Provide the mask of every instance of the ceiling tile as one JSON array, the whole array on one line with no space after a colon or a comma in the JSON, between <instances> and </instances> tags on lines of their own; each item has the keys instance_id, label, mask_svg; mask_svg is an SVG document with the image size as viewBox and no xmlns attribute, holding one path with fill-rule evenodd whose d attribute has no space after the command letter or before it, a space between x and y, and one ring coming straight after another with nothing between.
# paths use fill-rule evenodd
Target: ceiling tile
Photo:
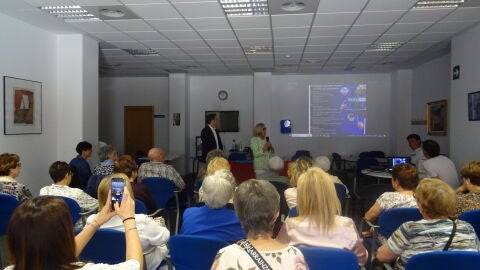
<instances>
[{"instance_id":1,"label":"ceiling tile","mask_svg":"<svg viewBox=\"0 0 480 270\"><path fill-rule=\"evenodd\" d=\"M480 7L461 7L456 10L450 14L445 18L441 21L479 21L480 19Z\"/></svg>"},{"instance_id":2,"label":"ceiling tile","mask_svg":"<svg viewBox=\"0 0 480 270\"><path fill-rule=\"evenodd\" d=\"M435 22L439 20L446 15L452 11L452 9L413 9L415 10L411 10L397 22L402 23L407 23L428 22Z\"/></svg>"},{"instance_id":3,"label":"ceiling tile","mask_svg":"<svg viewBox=\"0 0 480 270\"><path fill-rule=\"evenodd\" d=\"M464 21L460 22L456 21L457 22L441 22L436 24L429 28L426 32L459 32L468 27L474 24L476 22L468 21Z\"/></svg>"},{"instance_id":4,"label":"ceiling tile","mask_svg":"<svg viewBox=\"0 0 480 270\"><path fill-rule=\"evenodd\" d=\"M426 23L398 23L393 25L386 33L387 34L414 34L419 33L423 31L432 25L432 23L428 22L424 22Z\"/></svg>"},{"instance_id":5,"label":"ceiling tile","mask_svg":"<svg viewBox=\"0 0 480 270\"><path fill-rule=\"evenodd\" d=\"M354 52L344 51L336 51L332 56L332 58L336 58L347 57L352 60L351 58L354 57L358 56L360 54L357 50L357 52L353 51Z\"/></svg>"},{"instance_id":6,"label":"ceiling tile","mask_svg":"<svg viewBox=\"0 0 480 270\"><path fill-rule=\"evenodd\" d=\"M113 45L117 46L118 48L125 49L135 49L142 50L146 49L145 45L142 44L138 42L119 42L115 41L117 42L109 42Z\"/></svg>"},{"instance_id":7,"label":"ceiling tile","mask_svg":"<svg viewBox=\"0 0 480 270\"><path fill-rule=\"evenodd\" d=\"M388 42L406 42L413 38L416 34L406 34L392 35L384 34L386 35L382 35L378 40L376 40L377 43Z\"/></svg>"},{"instance_id":8,"label":"ceiling tile","mask_svg":"<svg viewBox=\"0 0 480 270\"><path fill-rule=\"evenodd\" d=\"M378 35L348 35L344 37L343 42L347 44L364 43L370 43L374 41L378 38Z\"/></svg>"},{"instance_id":9,"label":"ceiling tile","mask_svg":"<svg viewBox=\"0 0 480 270\"><path fill-rule=\"evenodd\" d=\"M239 16L229 17L228 19L232 25L232 26L235 30L238 29L262 28L270 28L270 21L269 16L265 15L260 15L262 16Z\"/></svg>"},{"instance_id":10,"label":"ceiling tile","mask_svg":"<svg viewBox=\"0 0 480 270\"><path fill-rule=\"evenodd\" d=\"M357 12L352 12L348 13L342 12L344 13L318 13L316 14L313 26L329 26L346 25L350 25L354 22L357 17L359 13Z\"/></svg>"},{"instance_id":11,"label":"ceiling tile","mask_svg":"<svg viewBox=\"0 0 480 270\"><path fill-rule=\"evenodd\" d=\"M174 42L179 46L183 48L187 48L202 47L206 47L207 45L203 40L199 39L200 40L178 40Z\"/></svg>"},{"instance_id":12,"label":"ceiling tile","mask_svg":"<svg viewBox=\"0 0 480 270\"><path fill-rule=\"evenodd\" d=\"M308 40L308 45L314 45L312 46L319 45L334 45L339 43L342 38L342 37L338 36L334 37L332 36L333 37L326 36L328 37L310 37Z\"/></svg>"},{"instance_id":13,"label":"ceiling tile","mask_svg":"<svg viewBox=\"0 0 480 270\"><path fill-rule=\"evenodd\" d=\"M350 27L348 26L333 26L331 27L312 27L312 29L310 35L311 37L328 36L344 36L347 31L348 31Z\"/></svg>"},{"instance_id":14,"label":"ceiling tile","mask_svg":"<svg viewBox=\"0 0 480 270\"><path fill-rule=\"evenodd\" d=\"M238 54L243 56L244 54L243 50L239 47L214 47L212 48L218 56L223 54L226 55L231 55Z\"/></svg>"},{"instance_id":15,"label":"ceiling tile","mask_svg":"<svg viewBox=\"0 0 480 270\"><path fill-rule=\"evenodd\" d=\"M181 49L177 48L153 48L154 50L167 57L170 57L174 55L185 55L185 54Z\"/></svg>"},{"instance_id":16,"label":"ceiling tile","mask_svg":"<svg viewBox=\"0 0 480 270\"><path fill-rule=\"evenodd\" d=\"M413 40L412 38L412 42L430 42L441 41L451 37L454 34L452 33L422 33L414 38Z\"/></svg>"},{"instance_id":17,"label":"ceiling tile","mask_svg":"<svg viewBox=\"0 0 480 270\"><path fill-rule=\"evenodd\" d=\"M365 5L368 1L366 0L353 0L355 1L347 0L321 0L317 12L318 13L343 12L358 12L362 10Z\"/></svg>"},{"instance_id":18,"label":"ceiling tile","mask_svg":"<svg viewBox=\"0 0 480 270\"><path fill-rule=\"evenodd\" d=\"M274 47L275 53L288 53L293 54L298 53L302 53L304 49L304 46L279 46L275 44L275 49Z\"/></svg>"},{"instance_id":19,"label":"ceiling tile","mask_svg":"<svg viewBox=\"0 0 480 270\"><path fill-rule=\"evenodd\" d=\"M274 39L275 38L280 38L299 37L303 37L307 36L310 29L309 27L296 27L294 28L277 28L273 30Z\"/></svg>"},{"instance_id":20,"label":"ceiling tile","mask_svg":"<svg viewBox=\"0 0 480 270\"><path fill-rule=\"evenodd\" d=\"M254 38L271 38L271 31L269 28L265 28L261 29L257 28L258 29L245 29L235 30L235 32L237 36L239 39Z\"/></svg>"},{"instance_id":21,"label":"ceiling tile","mask_svg":"<svg viewBox=\"0 0 480 270\"><path fill-rule=\"evenodd\" d=\"M208 30L227 29L231 29L230 25L225 17L220 17L222 18L188 18L187 21L197 30Z\"/></svg>"},{"instance_id":22,"label":"ceiling tile","mask_svg":"<svg viewBox=\"0 0 480 270\"><path fill-rule=\"evenodd\" d=\"M239 42L235 39L227 40L229 39L223 40L222 39L216 40L210 40L206 39L205 41L212 47L237 47L239 46Z\"/></svg>"},{"instance_id":23,"label":"ceiling tile","mask_svg":"<svg viewBox=\"0 0 480 270\"><path fill-rule=\"evenodd\" d=\"M252 46L265 46L270 47L272 46L272 42L271 39L241 39L239 40L243 47Z\"/></svg>"},{"instance_id":24,"label":"ceiling tile","mask_svg":"<svg viewBox=\"0 0 480 270\"><path fill-rule=\"evenodd\" d=\"M86 32L116 32L117 30L109 25L105 23L102 21L73 21L69 22L66 22L70 25L72 25Z\"/></svg>"},{"instance_id":25,"label":"ceiling tile","mask_svg":"<svg viewBox=\"0 0 480 270\"><path fill-rule=\"evenodd\" d=\"M394 0L370 0L366 8L365 7L365 11L376 11L395 10L408 10L419 0L400 0L402 1Z\"/></svg>"},{"instance_id":26,"label":"ceiling tile","mask_svg":"<svg viewBox=\"0 0 480 270\"><path fill-rule=\"evenodd\" d=\"M184 19L180 18L181 19L167 19L147 20L148 24L149 23L158 30L161 31L183 30L193 30Z\"/></svg>"},{"instance_id":27,"label":"ceiling tile","mask_svg":"<svg viewBox=\"0 0 480 270\"><path fill-rule=\"evenodd\" d=\"M135 39L140 41L153 40L166 40L166 38L156 31L142 31L140 32L125 32L127 35Z\"/></svg>"},{"instance_id":28,"label":"ceiling tile","mask_svg":"<svg viewBox=\"0 0 480 270\"><path fill-rule=\"evenodd\" d=\"M233 31L231 30L225 29L227 30L199 30L198 33L205 39L236 39L236 37Z\"/></svg>"},{"instance_id":29,"label":"ceiling tile","mask_svg":"<svg viewBox=\"0 0 480 270\"><path fill-rule=\"evenodd\" d=\"M305 52L303 56L304 59L327 59L330 55L330 53L322 53L318 52L314 53L309 53Z\"/></svg>"},{"instance_id":30,"label":"ceiling tile","mask_svg":"<svg viewBox=\"0 0 480 270\"><path fill-rule=\"evenodd\" d=\"M284 27L310 27L310 26L312 22L313 14L294 14L292 15L273 15L271 16L272 22L272 26L273 28Z\"/></svg>"},{"instance_id":31,"label":"ceiling tile","mask_svg":"<svg viewBox=\"0 0 480 270\"><path fill-rule=\"evenodd\" d=\"M275 46L304 46L306 42L306 37L304 38L277 38L274 40L275 44Z\"/></svg>"},{"instance_id":32,"label":"ceiling tile","mask_svg":"<svg viewBox=\"0 0 480 270\"><path fill-rule=\"evenodd\" d=\"M119 1L115 0L72 0L72 1L81 6L106 6L121 5L123 4ZM54 1L49 1L52 2Z\"/></svg>"},{"instance_id":33,"label":"ceiling tile","mask_svg":"<svg viewBox=\"0 0 480 270\"><path fill-rule=\"evenodd\" d=\"M184 51L192 56L196 54L204 55L207 54L213 54L213 51L208 47L184 47L180 42L180 45L177 41L177 44L181 46Z\"/></svg>"},{"instance_id":34,"label":"ceiling tile","mask_svg":"<svg viewBox=\"0 0 480 270\"><path fill-rule=\"evenodd\" d=\"M153 31L154 29L142 20L111 20L107 22L107 23L121 31Z\"/></svg>"},{"instance_id":35,"label":"ceiling tile","mask_svg":"<svg viewBox=\"0 0 480 270\"><path fill-rule=\"evenodd\" d=\"M327 52L329 53L333 51L337 46L338 45L320 45L318 46L308 45L305 49L306 52Z\"/></svg>"},{"instance_id":36,"label":"ceiling tile","mask_svg":"<svg viewBox=\"0 0 480 270\"><path fill-rule=\"evenodd\" d=\"M177 48L177 46L171 42L167 40L156 40L154 41L145 41L141 42L143 43L150 48Z\"/></svg>"},{"instance_id":37,"label":"ceiling tile","mask_svg":"<svg viewBox=\"0 0 480 270\"><path fill-rule=\"evenodd\" d=\"M355 35L370 35L381 34L391 26L388 24L373 24L369 25L353 25L348 34Z\"/></svg>"},{"instance_id":38,"label":"ceiling tile","mask_svg":"<svg viewBox=\"0 0 480 270\"><path fill-rule=\"evenodd\" d=\"M119 49L102 49L101 51L100 49L100 54L104 56L125 56L129 54L123 50Z\"/></svg>"},{"instance_id":39,"label":"ceiling tile","mask_svg":"<svg viewBox=\"0 0 480 270\"><path fill-rule=\"evenodd\" d=\"M391 24L393 23L405 13L407 11L403 11L401 10L399 11L375 11L367 12L369 11L362 12L362 13L356 22L356 24Z\"/></svg>"},{"instance_id":40,"label":"ceiling tile","mask_svg":"<svg viewBox=\"0 0 480 270\"><path fill-rule=\"evenodd\" d=\"M129 4L157 4L168 3L168 0L121 0L122 3L126 5Z\"/></svg>"},{"instance_id":41,"label":"ceiling tile","mask_svg":"<svg viewBox=\"0 0 480 270\"><path fill-rule=\"evenodd\" d=\"M114 32L110 33L92 33L90 34L102 40L112 43L112 41L134 41L132 38L121 32Z\"/></svg>"},{"instance_id":42,"label":"ceiling tile","mask_svg":"<svg viewBox=\"0 0 480 270\"><path fill-rule=\"evenodd\" d=\"M220 17L224 16L224 12L220 5L217 1L207 2L199 2L194 1L186 3L174 3L175 6L182 15L186 18L191 18L212 17Z\"/></svg>"},{"instance_id":43,"label":"ceiling tile","mask_svg":"<svg viewBox=\"0 0 480 270\"><path fill-rule=\"evenodd\" d=\"M225 61L237 61L235 60L242 61L246 61L246 58L244 54L242 52L242 54L226 55L228 54L222 55L220 55L220 58Z\"/></svg>"},{"instance_id":44,"label":"ceiling tile","mask_svg":"<svg viewBox=\"0 0 480 270\"><path fill-rule=\"evenodd\" d=\"M163 34L169 38L169 39L174 41L177 40L190 40L201 39L195 31L185 30L179 30L175 31L162 31L162 35Z\"/></svg>"},{"instance_id":45,"label":"ceiling tile","mask_svg":"<svg viewBox=\"0 0 480 270\"><path fill-rule=\"evenodd\" d=\"M366 49L371 45L369 44L347 44L343 43L338 46L337 51L351 51L349 52L356 51L362 51Z\"/></svg>"},{"instance_id":46,"label":"ceiling tile","mask_svg":"<svg viewBox=\"0 0 480 270\"><path fill-rule=\"evenodd\" d=\"M144 5L130 4L132 5L127 5L133 12L145 19L158 19L177 18L181 18L181 15L169 4L142 4Z\"/></svg>"}]
</instances>

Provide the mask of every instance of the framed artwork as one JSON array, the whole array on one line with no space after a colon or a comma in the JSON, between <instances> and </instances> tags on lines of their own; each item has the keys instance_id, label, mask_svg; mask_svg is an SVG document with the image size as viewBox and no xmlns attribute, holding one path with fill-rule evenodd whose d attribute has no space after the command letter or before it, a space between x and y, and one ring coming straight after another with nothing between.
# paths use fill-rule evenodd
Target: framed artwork
<instances>
[{"instance_id":1,"label":"framed artwork","mask_svg":"<svg viewBox=\"0 0 480 270\"><path fill-rule=\"evenodd\" d=\"M468 94L468 120L471 121L479 121L480 119L480 91L476 91L478 92L473 92Z\"/></svg>"},{"instance_id":2,"label":"framed artwork","mask_svg":"<svg viewBox=\"0 0 480 270\"><path fill-rule=\"evenodd\" d=\"M42 134L42 83L34 81L5 76L4 77L4 135L27 134Z\"/></svg>"},{"instance_id":3,"label":"framed artwork","mask_svg":"<svg viewBox=\"0 0 480 270\"><path fill-rule=\"evenodd\" d=\"M440 100L436 101L427 103L427 133L430 135L447 135L447 100Z\"/></svg>"}]
</instances>

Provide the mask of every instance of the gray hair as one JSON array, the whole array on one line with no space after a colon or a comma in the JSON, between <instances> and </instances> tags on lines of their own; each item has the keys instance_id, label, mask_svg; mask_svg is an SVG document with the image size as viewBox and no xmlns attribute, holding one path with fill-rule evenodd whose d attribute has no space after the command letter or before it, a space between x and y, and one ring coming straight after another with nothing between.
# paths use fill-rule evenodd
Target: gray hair
<instances>
[{"instance_id":1,"label":"gray hair","mask_svg":"<svg viewBox=\"0 0 480 270\"><path fill-rule=\"evenodd\" d=\"M278 156L273 156L273 157L269 159L268 164L269 164L269 168L274 171L281 171L284 167L284 160Z\"/></svg>"},{"instance_id":2,"label":"gray hair","mask_svg":"<svg viewBox=\"0 0 480 270\"><path fill-rule=\"evenodd\" d=\"M314 166L319 168L327 172L329 171L331 166L331 162L329 158L326 156L318 156L313 160Z\"/></svg>"},{"instance_id":3,"label":"gray hair","mask_svg":"<svg viewBox=\"0 0 480 270\"><path fill-rule=\"evenodd\" d=\"M234 191L235 187L228 179L224 177L219 174L215 173L206 177L205 178L199 191L201 199L209 207L213 209L217 209L225 206L233 196Z\"/></svg>"},{"instance_id":4,"label":"gray hair","mask_svg":"<svg viewBox=\"0 0 480 270\"><path fill-rule=\"evenodd\" d=\"M100 162L102 162L108 159L108 155L113 154L111 153L116 153L116 151L114 147L110 145L108 145L100 147L98 151L98 155Z\"/></svg>"}]
</instances>

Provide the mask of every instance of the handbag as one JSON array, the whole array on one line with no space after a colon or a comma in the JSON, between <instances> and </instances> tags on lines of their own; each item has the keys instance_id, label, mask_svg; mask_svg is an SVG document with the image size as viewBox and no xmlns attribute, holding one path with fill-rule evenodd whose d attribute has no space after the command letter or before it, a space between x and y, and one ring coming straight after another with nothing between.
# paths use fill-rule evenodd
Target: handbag
<instances>
[{"instance_id":1,"label":"handbag","mask_svg":"<svg viewBox=\"0 0 480 270\"><path fill-rule=\"evenodd\" d=\"M264 270L272 270L271 266L270 266L258 252L248 240L244 239L240 240L236 243L236 244L243 248L246 253L248 254L258 267L259 269Z\"/></svg>"},{"instance_id":2,"label":"handbag","mask_svg":"<svg viewBox=\"0 0 480 270\"><path fill-rule=\"evenodd\" d=\"M452 220L453 224L453 227L449 238L443 250L443 251L447 251L449 248L453 240L454 234L455 236L456 228L456 224L455 220Z\"/></svg>"}]
</instances>

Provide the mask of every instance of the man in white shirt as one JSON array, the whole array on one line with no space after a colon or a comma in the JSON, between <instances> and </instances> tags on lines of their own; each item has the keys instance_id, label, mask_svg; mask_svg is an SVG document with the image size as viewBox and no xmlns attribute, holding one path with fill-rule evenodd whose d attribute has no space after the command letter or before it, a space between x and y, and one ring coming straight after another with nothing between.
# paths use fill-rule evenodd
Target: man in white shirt
<instances>
[{"instance_id":1,"label":"man in white shirt","mask_svg":"<svg viewBox=\"0 0 480 270\"><path fill-rule=\"evenodd\" d=\"M216 149L223 150L223 145L219 133L216 129L218 120L218 116L215 114L208 114L206 120L207 125L203 128L201 132L202 148L202 157L201 161L205 163L205 158L209 151Z\"/></svg>"},{"instance_id":2,"label":"man in white shirt","mask_svg":"<svg viewBox=\"0 0 480 270\"><path fill-rule=\"evenodd\" d=\"M442 155L439 155L440 151L439 144L435 141L431 140L427 140L423 142L423 149L424 155L427 159L423 164L425 169L426 177L434 178L438 178L442 180L448 184L454 189L458 188L460 184L458 177L457 170L453 162L448 158Z\"/></svg>"},{"instance_id":3,"label":"man in white shirt","mask_svg":"<svg viewBox=\"0 0 480 270\"><path fill-rule=\"evenodd\" d=\"M407 136L407 140L409 145L409 147L414 151L410 154L411 162L416 167L419 178L420 179L426 178L425 177L425 170L423 164L423 163L426 159L423 153L421 137L417 134L411 134Z\"/></svg>"}]
</instances>

